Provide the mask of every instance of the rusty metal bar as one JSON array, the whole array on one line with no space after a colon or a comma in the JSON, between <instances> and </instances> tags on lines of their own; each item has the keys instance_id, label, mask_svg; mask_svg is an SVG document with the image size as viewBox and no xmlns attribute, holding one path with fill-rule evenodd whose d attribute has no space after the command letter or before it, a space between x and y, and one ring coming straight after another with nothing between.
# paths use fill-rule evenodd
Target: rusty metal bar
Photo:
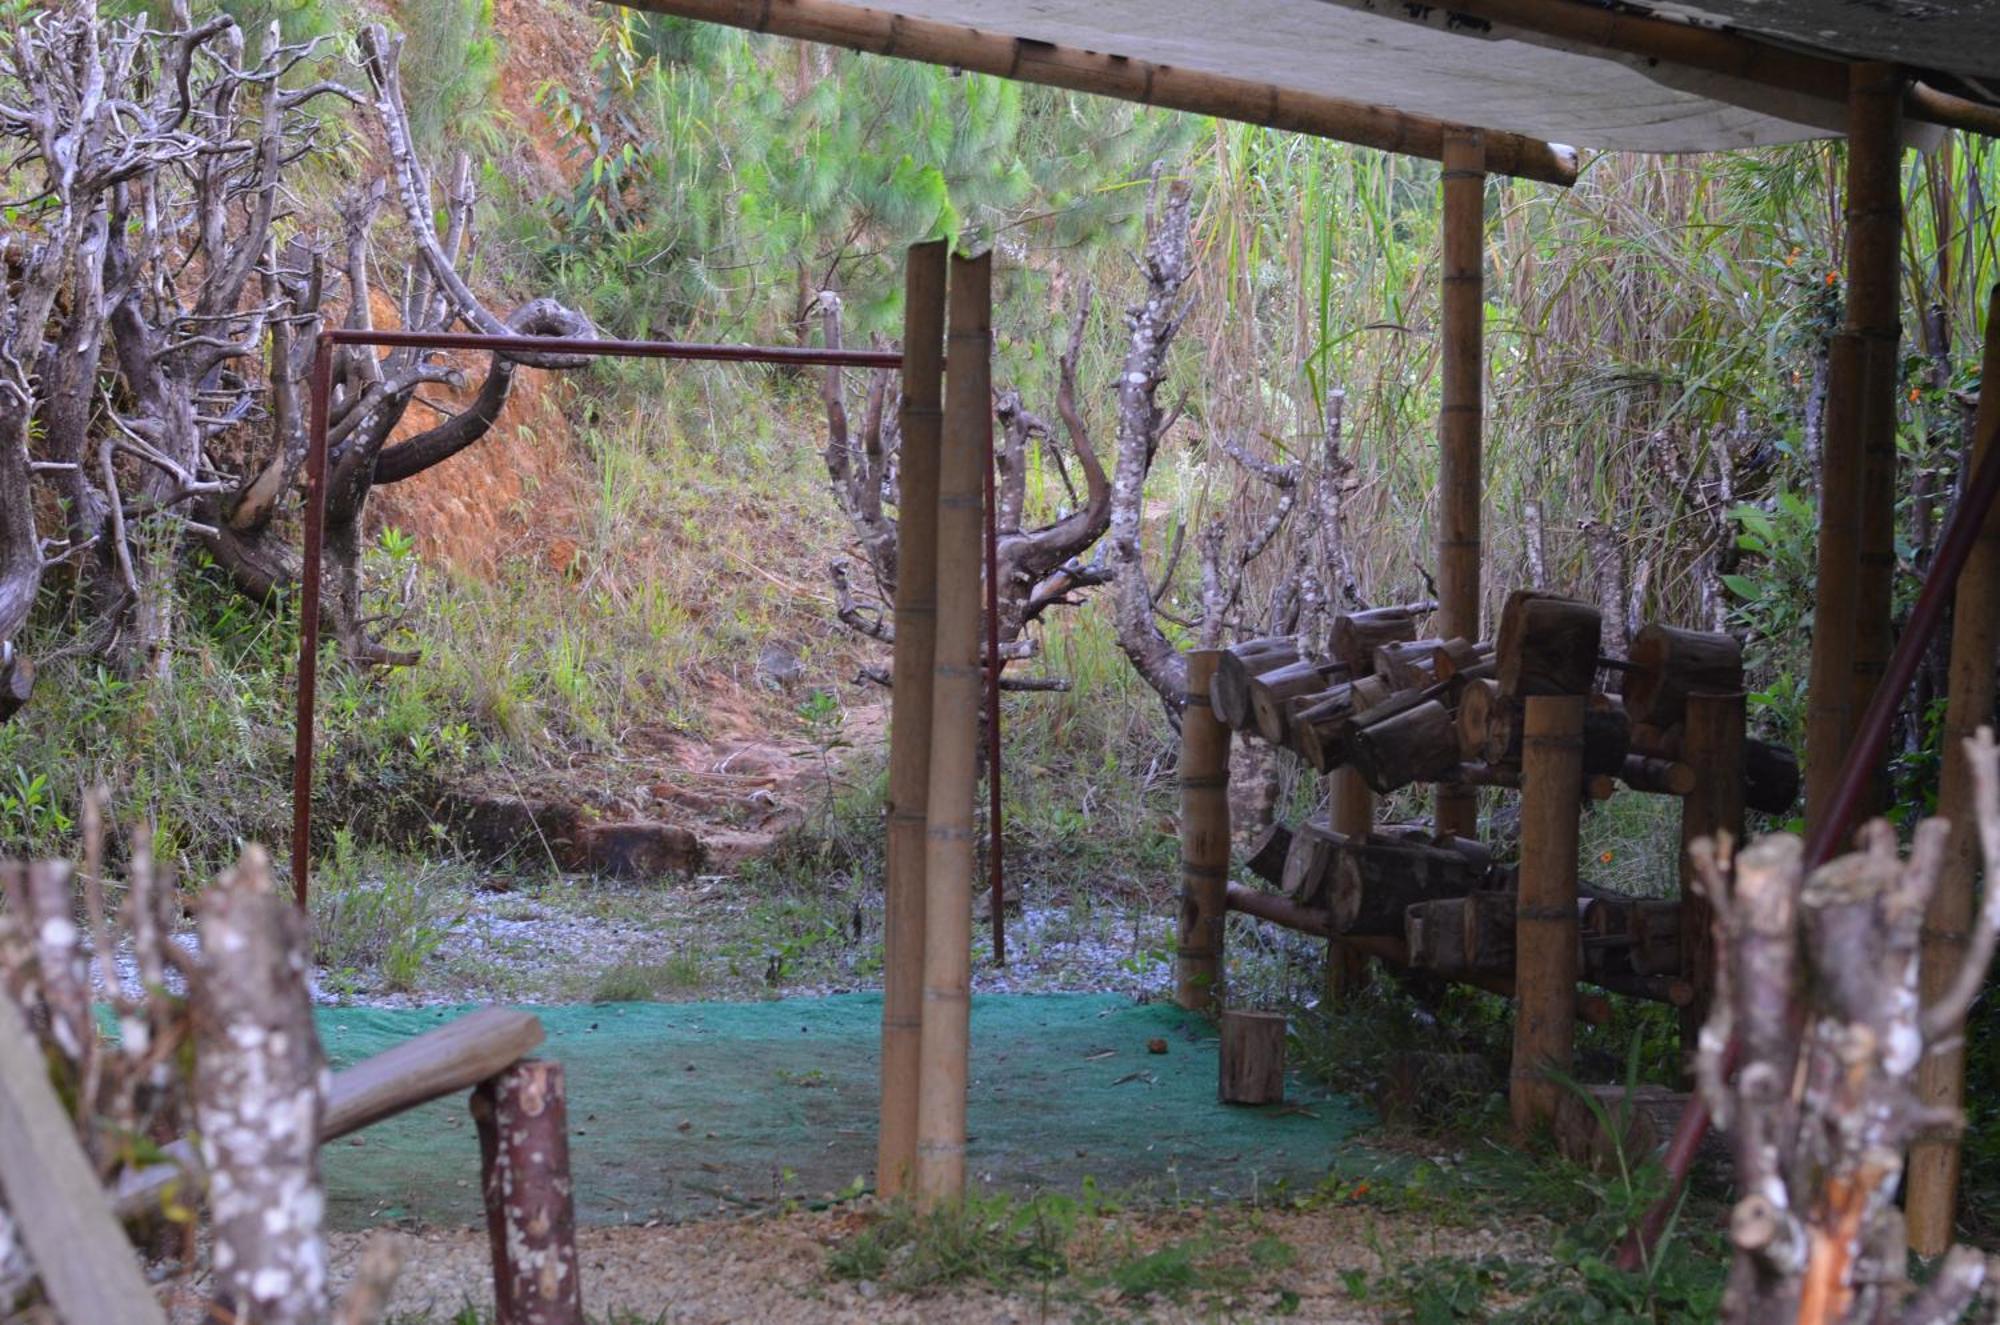
<instances>
[{"instance_id":1,"label":"rusty metal bar","mask_svg":"<svg viewBox=\"0 0 2000 1325\"><path fill-rule=\"evenodd\" d=\"M478 333L334 328L322 330L316 339L310 386L299 653L293 781L293 836L291 856L295 900L300 907L307 905L316 687L332 352L334 346L486 351L506 355L548 354L886 369L901 367L900 351L824 349L731 344L501 335Z\"/></svg>"},{"instance_id":2,"label":"rusty metal bar","mask_svg":"<svg viewBox=\"0 0 2000 1325\"><path fill-rule=\"evenodd\" d=\"M1004 879L1001 845L1002 827L1002 803L1000 731L1000 679L1004 661L1000 655L998 578L997 481L992 430L987 430L984 476L984 519L987 633L986 724L989 795L988 865L993 959L996 966L1005 966Z\"/></svg>"}]
</instances>

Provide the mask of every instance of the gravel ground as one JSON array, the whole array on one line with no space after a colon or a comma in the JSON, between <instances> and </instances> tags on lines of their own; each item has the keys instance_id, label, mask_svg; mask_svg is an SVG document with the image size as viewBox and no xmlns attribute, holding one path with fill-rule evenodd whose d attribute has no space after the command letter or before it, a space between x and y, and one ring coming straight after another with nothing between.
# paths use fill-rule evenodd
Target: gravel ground
<instances>
[{"instance_id":1,"label":"gravel ground","mask_svg":"<svg viewBox=\"0 0 2000 1325\"><path fill-rule=\"evenodd\" d=\"M578 1231L585 1305L594 1318L699 1325L715 1322L768 1321L818 1325L951 1321L956 1325L1115 1319L1179 1322L1280 1319L1314 1322L1370 1322L1392 1318L1383 1306L1355 1299L1343 1274L1374 1275L1390 1264L1436 1256L1542 1258L1551 1232L1537 1221L1515 1221L1500 1231L1441 1226L1432 1219L1357 1205L1304 1211L1228 1209L1116 1215L1082 1226L1070 1247L1073 1277L1005 1292L975 1284L918 1296L834 1278L826 1270L829 1251L862 1229L869 1215L857 1208L647 1228L588 1228ZM490 1308L490 1265L484 1230L425 1229L409 1234L409 1256L392 1308L410 1321L443 1324L468 1304ZM1134 1301L1106 1280L1111 1271L1160 1248L1192 1239L1245 1254L1218 1253L1242 1273L1223 1275L1233 1286ZM349 1276L366 1234L336 1236L331 1258L337 1283ZM1286 1246L1295 1253L1289 1265L1259 1270L1248 1248Z\"/></svg>"}]
</instances>

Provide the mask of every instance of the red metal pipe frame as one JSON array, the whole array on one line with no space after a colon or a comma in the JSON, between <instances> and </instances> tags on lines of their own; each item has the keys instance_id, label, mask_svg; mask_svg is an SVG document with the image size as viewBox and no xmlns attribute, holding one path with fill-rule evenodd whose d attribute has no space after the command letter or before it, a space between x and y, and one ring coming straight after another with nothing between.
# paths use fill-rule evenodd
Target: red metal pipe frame
<instances>
[{"instance_id":1,"label":"red metal pipe frame","mask_svg":"<svg viewBox=\"0 0 2000 1325\"><path fill-rule=\"evenodd\" d=\"M1936 632L1987 515L2000 497L2000 450L1983 460L1948 522L1933 561L1887 669L1859 723L1826 813L1808 836L1804 859L1808 871L1826 862L1846 836L1886 744L1894 717ZM1712 1121L1705 1104L1697 1094L1684 1110L1663 1157L1670 1187L1618 1251L1622 1268L1637 1269L1662 1232ZM1722 1071L1725 1078L1735 1070L1742 1046L1733 1035L1723 1052Z\"/></svg>"},{"instance_id":2,"label":"red metal pipe frame","mask_svg":"<svg viewBox=\"0 0 2000 1325\"><path fill-rule=\"evenodd\" d=\"M1000 679L1003 662L1000 655L997 538L997 480L992 429L985 430L984 494L987 638L988 651L986 685L989 822L988 862L993 960L996 966L1005 966L1004 885L1001 844L1002 807L1000 729Z\"/></svg>"},{"instance_id":3,"label":"red metal pipe frame","mask_svg":"<svg viewBox=\"0 0 2000 1325\"><path fill-rule=\"evenodd\" d=\"M483 334L335 328L319 332L311 371L304 521L303 576L300 599L301 625L294 756L292 868L295 900L302 909L307 904L316 688L332 360L334 346L473 350L515 355L546 354L893 369L901 367L901 352ZM995 814L993 836L997 903L999 823ZM997 752L994 765L995 809L998 804ZM997 614L989 622L989 635L997 630Z\"/></svg>"}]
</instances>

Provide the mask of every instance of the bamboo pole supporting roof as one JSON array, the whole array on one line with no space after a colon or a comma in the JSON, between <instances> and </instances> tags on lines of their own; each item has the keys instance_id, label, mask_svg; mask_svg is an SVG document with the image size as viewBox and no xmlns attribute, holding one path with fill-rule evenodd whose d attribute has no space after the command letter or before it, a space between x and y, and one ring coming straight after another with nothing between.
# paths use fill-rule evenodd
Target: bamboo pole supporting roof
<instances>
[{"instance_id":1,"label":"bamboo pole supporting roof","mask_svg":"<svg viewBox=\"0 0 2000 1325\"><path fill-rule=\"evenodd\" d=\"M611 0L639 8L1259 123L1436 159L1449 125L1487 129L1489 170L1561 184L1574 176L1574 147L1659 153L1729 149L1839 135L1844 126L1845 64L1858 59L1899 60L1917 77L1908 108L1910 145L1925 146L1944 123L1992 133L2000 127L2000 0L1927 8L1928 18L1895 17L1843 0L1705 0L1703 15L1683 5L1605 5L1588 0L1467 0L1455 5L1414 5L1392 0L869 0Z\"/></svg>"}]
</instances>

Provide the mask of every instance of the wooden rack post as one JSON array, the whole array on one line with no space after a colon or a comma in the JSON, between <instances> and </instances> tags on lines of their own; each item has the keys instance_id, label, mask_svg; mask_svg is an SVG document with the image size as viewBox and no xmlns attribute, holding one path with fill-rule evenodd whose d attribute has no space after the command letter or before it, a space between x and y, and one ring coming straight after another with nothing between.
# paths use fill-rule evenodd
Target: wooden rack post
<instances>
[{"instance_id":1,"label":"wooden rack post","mask_svg":"<svg viewBox=\"0 0 2000 1325\"><path fill-rule=\"evenodd\" d=\"M1344 764L1329 775L1329 822L1334 831L1349 839L1357 839L1368 834L1374 823L1375 797L1357 769ZM1336 937L1329 940L1324 979L1324 996L1334 1002L1361 990L1368 978L1368 954Z\"/></svg>"},{"instance_id":2,"label":"wooden rack post","mask_svg":"<svg viewBox=\"0 0 2000 1325\"><path fill-rule=\"evenodd\" d=\"M1746 712L1744 694L1691 693L1685 701L1680 761L1700 773L1681 801L1680 914L1681 975L1694 988L1694 1000L1681 1010L1683 1051L1691 1055L1707 1015L1714 986L1715 963L1711 907L1694 886L1695 873L1688 847L1696 840L1725 832L1739 845L1744 841L1744 757Z\"/></svg>"},{"instance_id":3,"label":"wooden rack post","mask_svg":"<svg viewBox=\"0 0 2000 1325\"><path fill-rule=\"evenodd\" d=\"M1480 630L1483 331L1483 261L1485 158L1483 135L1474 129L1447 130L1443 143L1442 182L1443 282L1441 300L1441 371L1438 632L1443 638L1478 639ZM1438 832L1473 837L1477 824L1477 789L1452 784L1436 787L1434 824Z\"/></svg>"},{"instance_id":4,"label":"wooden rack post","mask_svg":"<svg viewBox=\"0 0 2000 1325\"><path fill-rule=\"evenodd\" d=\"M1891 65L1855 64L1851 70L1847 166L1848 282L1845 322L1829 346L1827 418L1822 447L1817 571L1809 682L1806 757L1807 818L1810 825L1824 815L1857 723L1887 656L1889 565L1881 560L1893 512L1893 411L1900 233L1899 120L1900 73Z\"/></svg>"},{"instance_id":5,"label":"wooden rack post","mask_svg":"<svg viewBox=\"0 0 2000 1325\"><path fill-rule=\"evenodd\" d=\"M1954 603L1946 717L1939 744L1946 753L1936 812L1952 824L1944 861L1923 928L1919 976L1920 996L1926 1007L1936 1001L1960 970L1974 914L1974 885L1980 851L1971 801L1971 780L1960 742L1993 715L1996 687L1995 657L2000 648L2000 507L1988 513L1958 581ZM1918 1140L1910 1155L1905 1203L1909 1248L1926 1257L1940 1255L1953 1243L1960 1156L1956 1138ZM1964 1094L1964 1050L1960 1048L1927 1056L1918 1072L1920 1103L1933 1110L1957 1110ZM1976 471L2000 445L2000 387L1982 390L1968 472ZM1995 287L1988 308L1982 382L2000 383L2000 287Z\"/></svg>"},{"instance_id":6,"label":"wooden rack post","mask_svg":"<svg viewBox=\"0 0 2000 1325\"><path fill-rule=\"evenodd\" d=\"M925 930L916 1167L916 1202L925 1211L963 1196L969 1023L971 893L974 858L972 827L979 717L983 683L980 638L983 467L990 437L991 254L950 260L948 363L939 477L934 692L927 804Z\"/></svg>"},{"instance_id":7,"label":"wooden rack post","mask_svg":"<svg viewBox=\"0 0 2000 1325\"><path fill-rule=\"evenodd\" d=\"M904 1194L915 1166L925 929L925 860L937 587L938 470L941 423L942 348L947 244L937 241L910 247L907 258L899 472L898 563L895 587L885 896L881 1092L876 1189L881 1197Z\"/></svg>"},{"instance_id":8,"label":"wooden rack post","mask_svg":"<svg viewBox=\"0 0 2000 1325\"><path fill-rule=\"evenodd\" d=\"M1567 1069L1571 1063L1578 959L1578 857L1586 699L1579 695L1531 695L1525 699L1522 744L1521 847L1516 909L1516 1019L1509 1094L1512 1122L1522 1134L1553 1120L1561 1087L1547 1076L1548 1068Z\"/></svg>"},{"instance_id":9,"label":"wooden rack post","mask_svg":"<svg viewBox=\"0 0 2000 1325\"><path fill-rule=\"evenodd\" d=\"M1187 653L1179 767L1182 889L1176 968L1176 1002L1189 1010L1218 1009L1221 1005L1230 837L1230 816L1227 792L1231 731L1216 718L1209 699L1211 686L1223 649L1201 649Z\"/></svg>"}]
</instances>

